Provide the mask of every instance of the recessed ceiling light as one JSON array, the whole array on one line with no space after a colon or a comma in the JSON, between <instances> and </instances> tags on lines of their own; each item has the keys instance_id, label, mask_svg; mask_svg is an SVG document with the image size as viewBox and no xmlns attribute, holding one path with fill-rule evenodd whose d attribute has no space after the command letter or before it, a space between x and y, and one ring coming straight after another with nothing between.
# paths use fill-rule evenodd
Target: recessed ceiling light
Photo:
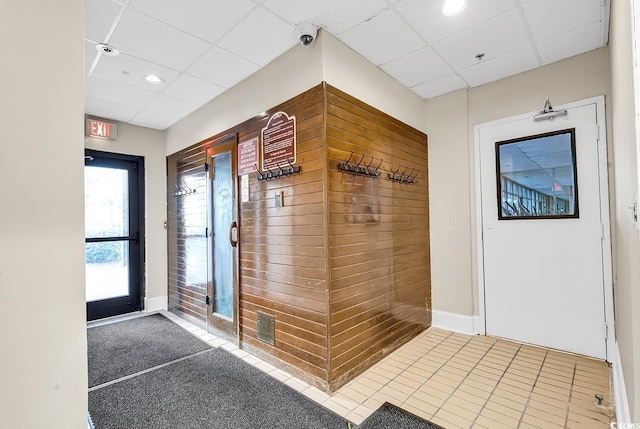
<instances>
[{"instance_id":1,"label":"recessed ceiling light","mask_svg":"<svg viewBox=\"0 0 640 429\"><path fill-rule=\"evenodd\" d=\"M466 0L446 0L442 8L443 15L448 16L453 16L458 14L462 12L466 7Z\"/></svg>"},{"instance_id":2,"label":"recessed ceiling light","mask_svg":"<svg viewBox=\"0 0 640 429\"><path fill-rule=\"evenodd\" d=\"M100 52L106 55L111 56L115 56L119 55L120 51L115 48L109 45L100 43L102 44L96 44L96 49Z\"/></svg>"},{"instance_id":3,"label":"recessed ceiling light","mask_svg":"<svg viewBox=\"0 0 640 429\"><path fill-rule=\"evenodd\" d=\"M160 84L164 83L164 79L161 78L161 77L154 75L148 75L144 77L146 81L151 84Z\"/></svg>"}]
</instances>

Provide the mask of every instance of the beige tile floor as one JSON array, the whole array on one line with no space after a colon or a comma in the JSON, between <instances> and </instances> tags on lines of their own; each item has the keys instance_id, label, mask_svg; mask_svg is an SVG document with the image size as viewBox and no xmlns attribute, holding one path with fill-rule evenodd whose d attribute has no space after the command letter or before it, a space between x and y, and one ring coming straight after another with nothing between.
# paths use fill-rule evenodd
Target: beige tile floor
<instances>
[{"instance_id":1,"label":"beige tile floor","mask_svg":"<svg viewBox=\"0 0 640 429\"><path fill-rule=\"evenodd\" d=\"M462 335L434 328L430 328L375 365L331 396L221 339L168 312L162 313L192 333L215 347L222 347L260 369L356 424L360 423L386 401L449 429L554 429L559 428L604 429L616 418L611 408L611 371L606 362L575 355L490 337ZM596 392L604 395L606 408L599 408L594 405Z\"/></svg>"}]
</instances>

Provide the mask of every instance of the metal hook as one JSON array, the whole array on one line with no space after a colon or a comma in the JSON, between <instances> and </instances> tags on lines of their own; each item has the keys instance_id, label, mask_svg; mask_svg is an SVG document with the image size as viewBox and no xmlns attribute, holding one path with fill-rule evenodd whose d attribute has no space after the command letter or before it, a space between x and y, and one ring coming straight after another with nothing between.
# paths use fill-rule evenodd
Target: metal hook
<instances>
[{"instance_id":1,"label":"metal hook","mask_svg":"<svg viewBox=\"0 0 640 429\"><path fill-rule=\"evenodd\" d=\"M350 161L353 155L353 151L351 151L350 157L348 159L345 163L346 164L348 164Z\"/></svg>"},{"instance_id":2,"label":"metal hook","mask_svg":"<svg viewBox=\"0 0 640 429\"><path fill-rule=\"evenodd\" d=\"M286 158L286 160L290 167L292 168L294 167L292 163L291 163L289 159L289 155L287 153Z\"/></svg>"},{"instance_id":3,"label":"metal hook","mask_svg":"<svg viewBox=\"0 0 640 429\"><path fill-rule=\"evenodd\" d=\"M375 168L376 175L380 174L379 173L379 171L378 171L382 165L383 161L381 157L379 165Z\"/></svg>"},{"instance_id":4,"label":"metal hook","mask_svg":"<svg viewBox=\"0 0 640 429\"><path fill-rule=\"evenodd\" d=\"M365 156L365 154L362 154L361 160L356 164L356 167L359 167L363 160L364 160Z\"/></svg>"},{"instance_id":5,"label":"metal hook","mask_svg":"<svg viewBox=\"0 0 640 429\"><path fill-rule=\"evenodd\" d=\"M276 162L276 166L280 169L282 175L284 173L284 169L283 171L282 166L281 168L277 159L274 161Z\"/></svg>"}]
</instances>

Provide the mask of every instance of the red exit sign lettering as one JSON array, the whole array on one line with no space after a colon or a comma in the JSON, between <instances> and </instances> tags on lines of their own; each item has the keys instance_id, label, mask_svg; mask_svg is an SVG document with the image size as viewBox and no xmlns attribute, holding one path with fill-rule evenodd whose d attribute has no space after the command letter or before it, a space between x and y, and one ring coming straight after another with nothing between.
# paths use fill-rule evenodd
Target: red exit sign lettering
<instances>
[{"instance_id":1,"label":"red exit sign lettering","mask_svg":"<svg viewBox=\"0 0 640 429\"><path fill-rule=\"evenodd\" d=\"M117 137L117 129L116 124L111 123L92 119L86 119L86 135L90 137L102 138L103 139L115 140Z\"/></svg>"}]
</instances>

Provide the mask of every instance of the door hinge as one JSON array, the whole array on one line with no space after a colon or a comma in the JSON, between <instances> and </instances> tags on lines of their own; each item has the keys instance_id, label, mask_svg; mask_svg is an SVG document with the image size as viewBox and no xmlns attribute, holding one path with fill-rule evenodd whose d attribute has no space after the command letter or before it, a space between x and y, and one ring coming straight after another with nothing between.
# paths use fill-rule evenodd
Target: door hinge
<instances>
[{"instance_id":1,"label":"door hinge","mask_svg":"<svg viewBox=\"0 0 640 429\"><path fill-rule=\"evenodd\" d=\"M605 236L605 228L604 224L601 223L601 240L604 240Z\"/></svg>"},{"instance_id":2,"label":"door hinge","mask_svg":"<svg viewBox=\"0 0 640 429\"><path fill-rule=\"evenodd\" d=\"M595 125L596 129L596 140L599 141L600 141L600 126L597 124Z\"/></svg>"},{"instance_id":3,"label":"door hinge","mask_svg":"<svg viewBox=\"0 0 640 429\"><path fill-rule=\"evenodd\" d=\"M604 334L605 340L608 340L608 325L605 321L604 326Z\"/></svg>"},{"instance_id":4,"label":"door hinge","mask_svg":"<svg viewBox=\"0 0 640 429\"><path fill-rule=\"evenodd\" d=\"M210 165L209 164L205 162L204 166L205 172L208 172L210 167Z\"/></svg>"},{"instance_id":5,"label":"door hinge","mask_svg":"<svg viewBox=\"0 0 640 429\"><path fill-rule=\"evenodd\" d=\"M211 297L207 295L206 298L206 305L211 305Z\"/></svg>"}]
</instances>

